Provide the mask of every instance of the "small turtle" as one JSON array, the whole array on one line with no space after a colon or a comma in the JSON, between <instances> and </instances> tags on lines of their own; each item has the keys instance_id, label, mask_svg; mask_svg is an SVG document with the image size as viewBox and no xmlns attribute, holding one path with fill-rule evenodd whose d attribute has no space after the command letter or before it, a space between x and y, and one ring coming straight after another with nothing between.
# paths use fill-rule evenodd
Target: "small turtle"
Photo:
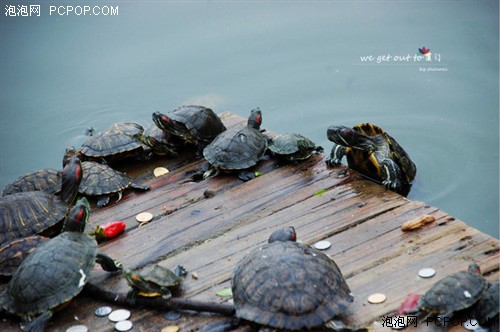
<instances>
[{"instance_id":1,"label":"small turtle","mask_svg":"<svg viewBox=\"0 0 500 332\"><path fill-rule=\"evenodd\" d=\"M233 171L241 171L249 168L257 164L260 159L264 156L268 146L268 139L260 132L260 128L262 121L262 114L260 108L252 110L248 119L247 125L241 128L227 130L218 136L202 151L205 158L212 167L204 175L205 178L218 175L220 171L228 172ZM247 172L240 172L239 177L243 180L247 180L253 177Z\"/></svg>"},{"instance_id":2,"label":"small turtle","mask_svg":"<svg viewBox=\"0 0 500 332\"><path fill-rule=\"evenodd\" d=\"M323 148L320 146L316 146L311 140L307 138L302 135L293 133L286 133L274 137L269 145L269 148L273 153L286 160L294 162L295 161L305 160L309 158L313 152L322 152Z\"/></svg>"},{"instance_id":3,"label":"small turtle","mask_svg":"<svg viewBox=\"0 0 500 332\"><path fill-rule=\"evenodd\" d=\"M143 191L150 190L149 185L142 185L135 182L129 176L106 165L91 161L86 161L82 163L83 173L83 178L79 188L79 192L84 195L98 197L97 203L97 207L105 207L109 202L111 195L116 194L118 195L118 202L122 196L122 191L129 188Z\"/></svg>"},{"instance_id":4,"label":"small turtle","mask_svg":"<svg viewBox=\"0 0 500 332\"><path fill-rule=\"evenodd\" d=\"M152 117L155 124L161 129L190 143L195 145L200 152L204 147L210 143L218 135L226 129L220 118L214 113L212 109L202 106L190 105L188 106L181 106L165 114L158 112L153 113Z\"/></svg>"},{"instance_id":5,"label":"small turtle","mask_svg":"<svg viewBox=\"0 0 500 332\"><path fill-rule=\"evenodd\" d=\"M32 331L43 331L45 325L52 315L52 311L57 307L67 302L80 293L87 281L88 276L94 268L95 262L100 263L106 271L120 271L120 265L115 263L112 259L98 252L98 247L95 239L83 233L88 217L90 208L86 199L82 197L71 210L68 218L64 226L64 232L52 239L39 245L21 264L0 296L0 307L12 314L22 317L24 326L23 330Z\"/></svg>"},{"instance_id":6,"label":"small turtle","mask_svg":"<svg viewBox=\"0 0 500 332\"><path fill-rule=\"evenodd\" d=\"M276 236L275 240L255 250L241 260L234 272L232 279L232 287L233 299L237 317L263 325L281 329L292 330L307 329L325 324L344 312L353 299L349 288L340 270L334 261L322 252L303 244L292 241L295 237L291 235L287 241L283 241L286 237ZM292 229L282 230L282 234L290 233Z\"/></svg>"},{"instance_id":7,"label":"small turtle","mask_svg":"<svg viewBox=\"0 0 500 332\"><path fill-rule=\"evenodd\" d=\"M141 138L144 132L143 127L138 124L132 123L115 123L107 130L90 136L82 145L79 149L80 155L86 159L100 161L104 160L108 163L117 162L130 157L136 160L147 161L153 156L150 148L141 142Z\"/></svg>"},{"instance_id":8,"label":"small turtle","mask_svg":"<svg viewBox=\"0 0 500 332\"><path fill-rule=\"evenodd\" d=\"M468 271L461 271L450 275L436 282L424 295L420 297L417 308L412 311L434 315L441 315L450 317L453 313L470 307L478 301L488 286L488 282L481 275L480 268L475 262L469 266Z\"/></svg>"},{"instance_id":9,"label":"small turtle","mask_svg":"<svg viewBox=\"0 0 500 332\"><path fill-rule=\"evenodd\" d=\"M35 250L37 246L44 242L50 239L47 237L36 235L26 237L14 240L4 245L0 248L0 276L8 277L12 275L17 269L21 263L29 254Z\"/></svg>"},{"instance_id":10,"label":"small turtle","mask_svg":"<svg viewBox=\"0 0 500 332\"><path fill-rule=\"evenodd\" d=\"M52 235L57 232L57 227L65 218L69 210L73 198L76 197L79 185L83 178L81 164L77 157L73 156L63 170L61 177L62 187L62 192L60 196L43 192L37 191L22 192L9 195L0 198L0 229L0 244L4 244L18 238L39 234L48 235ZM62 200L66 200L67 204Z\"/></svg>"},{"instance_id":11,"label":"small turtle","mask_svg":"<svg viewBox=\"0 0 500 332\"><path fill-rule=\"evenodd\" d=\"M339 165L344 155L347 155L348 166L369 178L402 195L407 195L411 187L411 182L414 178L416 174L416 166L405 151L392 137L379 127L372 124L367 123L363 124L359 124L351 128L343 126L330 126L327 131L327 136L329 140L335 143L331 151L330 159L326 160L328 165Z\"/></svg>"},{"instance_id":12,"label":"small turtle","mask_svg":"<svg viewBox=\"0 0 500 332\"><path fill-rule=\"evenodd\" d=\"M489 326L494 324L499 315L500 306L499 302L500 286L500 281L496 281L496 282L488 284L488 288L485 290L480 298L472 308L474 313L481 325Z\"/></svg>"},{"instance_id":13,"label":"small turtle","mask_svg":"<svg viewBox=\"0 0 500 332\"><path fill-rule=\"evenodd\" d=\"M160 265L155 265L153 269L144 276L133 271L127 270L124 271L124 276L131 287L131 289L127 295L127 299L130 304L134 305L137 296L148 297L161 297L167 301L172 297L172 293L178 292L183 279L186 273L185 269L179 265L174 272Z\"/></svg>"},{"instance_id":14,"label":"small turtle","mask_svg":"<svg viewBox=\"0 0 500 332\"><path fill-rule=\"evenodd\" d=\"M61 188L62 172L54 169L43 169L37 171L28 173L18 178L6 186L3 191L2 196L6 196L12 194L20 192L33 191L42 191L50 194L54 194L60 191Z\"/></svg>"}]
</instances>

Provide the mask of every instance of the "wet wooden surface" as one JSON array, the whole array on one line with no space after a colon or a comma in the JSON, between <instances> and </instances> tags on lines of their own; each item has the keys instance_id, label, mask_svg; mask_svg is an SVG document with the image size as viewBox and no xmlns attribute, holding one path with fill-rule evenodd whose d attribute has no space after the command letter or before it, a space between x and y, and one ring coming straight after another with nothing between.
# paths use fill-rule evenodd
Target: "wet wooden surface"
<instances>
[{"instance_id":1,"label":"wet wooden surface","mask_svg":"<svg viewBox=\"0 0 500 332\"><path fill-rule=\"evenodd\" d=\"M256 168L263 175L245 183L232 175L225 175L199 182L192 181L190 176L204 161L195 159L192 152L187 151L175 159L158 158L147 164L137 164L126 168L128 173L151 186L152 190L144 193L127 191L120 202L113 200L108 207L92 210L87 232L108 221L123 220L127 225L126 232L117 239L101 244L101 250L121 262L127 268L148 271L156 263L173 269L179 263L190 271L182 286L183 297L204 301L228 303L229 299L218 297L215 292L230 287L231 272L242 257L265 242L272 231L290 225L295 226L300 242L312 244L320 240L329 240L333 245L325 252L337 262L356 298L343 319L348 325L379 330L391 330L381 325L383 317L393 316L401 303L410 292L423 293L437 281L449 274L466 269L471 260L479 263L486 278L491 281L499 279L499 241L470 227L439 209L417 201L411 201L362 178L345 167L326 168L323 154L314 155L310 160L288 166L270 158L259 163ZM55 314L46 331L64 331L70 326L84 324L92 331L113 331L113 324L106 318L97 318L93 311L101 305L110 305L99 298L85 293L80 295L63 310ZM228 318L217 314L186 312L177 321L169 321L164 318L165 309L132 308L133 331L159 331L165 326L176 325L183 331L196 331L210 323ZM114 292L127 292L128 286L121 276L105 273L97 266L89 282ZM424 215L433 215L437 220L415 231L401 232L401 223ZM0 331L18 330L18 320L9 317L0 320ZM226 112L221 116L227 127L243 124L244 120ZM151 212L155 216L149 224L139 225L135 219L136 214L145 211ZM376 292L387 294L387 300L381 304L368 304L367 296ZM433 278L423 279L417 276L418 269L432 266L437 272ZM171 170L168 174L155 178L151 172L160 165ZM124 306L111 304L114 309ZM419 326L424 331L429 326Z\"/></svg>"}]
</instances>

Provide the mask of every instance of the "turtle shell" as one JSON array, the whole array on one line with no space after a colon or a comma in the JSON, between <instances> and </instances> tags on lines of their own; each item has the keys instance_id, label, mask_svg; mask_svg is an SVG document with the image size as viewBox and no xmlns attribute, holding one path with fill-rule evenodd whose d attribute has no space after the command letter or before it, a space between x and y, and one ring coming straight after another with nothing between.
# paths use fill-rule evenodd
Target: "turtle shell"
<instances>
[{"instance_id":1,"label":"turtle shell","mask_svg":"<svg viewBox=\"0 0 500 332\"><path fill-rule=\"evenodd\" d=\"M86 234L75 232L64 232L49 241L43 243L25 259L14 274L6 290L6 302L2 304L4 309L15 315L37 315L66 302L73 298L82 290L88 276L94 267L97 250L97 242Z\"/></svg>"},{"instance_id":2,"label":"turtle shell","mask_svg":"<svg viewBox=\"0 0 500 332\"><path fill-rule=\"evenodd\" d=\"M345 311L348 305L353 299L348 286L335 262L323 253L313 248L296 242L289 241L283 242L279 241L267 244L244 257L238 265L232 279L232 286L233 298L237 316L246 320L281 329L294 330L309 328L321 325Z\"/></svg>"},{"instance_id":3,"label":"turtle shell","mask_svg":"<svg viewBox=\"0 0 500 332\"><path fill-rule=\"evenodd\" d=\"M132 178L121 172L117 171L106 165L90 161L82 162L83 174L83 178L79 188L79 192L85 195L96 196L119 192L129 187L133 182Z\"/></svg>"},{"instance_id":4,"label":"turtle shell","mask_svg":"<svg viewBox=\"0 0 500 332\"><path fill-rule=\"evenodd\" d=\"M310 157L311 153L314 151L323 151L323 148L315 145L311 140L307 138L302 135L293 133L286 133L277 136L273 138L268 148L274 153L290 161L304 160Z\"/></svg>"},{"instance_id":5,"label":"turtle shell","mask_svg":"<svg viewBox=\"0 0 500 332\"><path fill-rule=\"evenodd\" d=\"M50 230L64 220L67 208L67 205L60 200L60 198L52 194L38 191L26 192L17 193L0 198L0 220L3 220L0 224L0 244L19 238L39 234L46 231L50 232Z\"/></svg>"},{"instance_id":6,"label":"turtle shell","mask_svg":"<svg viewBox=\"0 0 500 332\"><path fill-rule=\"evenodd\" d=\"M447 314L471 307L474 303L478 301L489 284L480 274L474 273L470 271L461 271L448 276L435 283L419 300L419 309L426 312L437 315L443 314Z\"/></svg>"},{"instance_id":7,"label":"turtle shell","mask_svg":"<svg viewBox=\"0 0 500 332\"><path fill-rule=\"evenodd\" d=\"M148 297L161 296L165 293L170 293L170 290L174 290L182 283L182 278L178 276L172 271L169 269L159 265L155 265L153 269L146 274L142 275L129 271L126 275L127 281L129 285L137 290L139 295Z\"/></svg>"},{"instance_id":8,"label":"turtle shell","mask_svg":"<svg viewBox=\"0 0 500 332\"><path fill-rule=\"evenodd\" d=\"M62 172L58 171L54 169L44 169L26 174L18 178L4 188L2 195L3 196L9 195L14 193L32 191L42 191L51 194L59 192L61 187Z\"/></svg>"},{"instance_id":9,"label":"turtle shell","mask_svg":"<svg viewBox=\"0 0 500 332\"><path fill-rule=\"evenodd\" d=\"M6 244L0 248L0 276L11 276L17 269L24 259L40 245L40 244L49 240L49 238L36 235L23 238L14 240Z\"/></svg>"},{"instance_id":10,"label":"turtle shell","mask_svg":"<svg viewBox=\"0 0 500 332\"><path fill-rule=\"evenodd\" d=\"M488 285L488 287L477 302L474 307L475 312L477 317L483 320L491 320L498 316L500 307L499 303L500 281L497 281L493 283Z\"/></svg>"},{"instance_id":11,"label":"turtle shell","mask_svg":"<svg viewBox=\"0 0 500 332\"><path fill-rule=\"evenodd\" d=\"M153 113L153 120L159 128L171 134L179 137L186 141L195 145L201 150L222 132L226 130L226 128L219 117L214 113L212 109L206 107L194 105L181 106L169 112L165 115L159 112Z\"/></svg>"},{"instance_id":12,"label":"turtle shell","mask_svg":"<svg viewBox=\"0 0 500 332\"><path fill-rule=\"evenodd\" d=\"M224 131L213 140L203 151L203 155L208 162L217 169L228 171L245 169L254 166L262 158L266 151L268 146L268 140L259 130L262 119L260 110L256 109L251 112L247 125L241 128L237 128Z\"/></svg>"},{"instance_id":13,"label":"turtle shell","mask_svg":"<svg viewBox=\"0 0 500 332\"><path fill-rule=\"evenodd\" d=\"M137 136L142 135L144 130L140 125L134 124L126 123L124 124L115 124L109 129L89 137L82 145L79 150L81 154L88 158L95 159L101 159L103 158L110 162L117 161L132 155L136 160L147 160L151 158L151 152L149 148L141 142Z\"/></svg>"}]
</instances>

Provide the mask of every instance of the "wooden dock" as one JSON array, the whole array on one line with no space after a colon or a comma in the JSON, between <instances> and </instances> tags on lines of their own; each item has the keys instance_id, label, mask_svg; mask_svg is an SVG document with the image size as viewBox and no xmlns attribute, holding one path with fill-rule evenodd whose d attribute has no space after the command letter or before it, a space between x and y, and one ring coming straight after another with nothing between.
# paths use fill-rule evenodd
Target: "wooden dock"
<instances>
[{"instance_id":1,"label":"wooden dock","mask_svg":"<svg viewBox=\"0 0 500 332\"><path fill-rule=\"evenodd\" d=\"M189 272L182 286L183 297L204 301L228 303L228 298L217 297L216 292L229 287L233 269L242 257L265 242L272 231L290 225L294 226L302 243L312 244L320 240L329 240L333 245L324 252L336 260L356 298L345 315L345 321L352 326L389 331L388 327L382 327L381 320L383 316L394 316L397 309L410 292L423 293L435 282L449 274L465 269L472 260L479 263L486 278L491 281L499 279L499 241L470 227L445 212L421 202L409 200L361 177L346 167L326 168L323 154L315 155L307 161L292 165L281 164L272 158L261 162L255 167L263 175L247 182L242 182L233 175L226 175L199 182L192 182L188 173L197 169L204 162L187 153L173 159L155 159L152 163L135 165L127 168L127 172L150 185L153 190L143 193L126 192L120 203L113 200L107 208L92 210L88 231L108 221L123 220L127 225L126 232L117 239L101 244L101 250L121 262L125 267L147 271L156 263L171 268L181 263ZM113 331L113 324L106 318L95 317L94 310L100 306L110 304L82 293L63 310L55 314L46 331L64 331L72 325L84 324L92 331ZM228 318L215 314L184 312L177 321L169 321L164 318L165 311L144 308L132 308L133 331L160 331L164 326L177 325L182 331L195 331L211 322ZM104 288L119 292L127 292L128 287L122 277L107 274L97 267L89 281ZM402 232L401 223L424 215L433 215L437 220L413 232ZM10 318L0 320L0 331L18 330L18 321ZM367 296L380 291L388 296L383 304L368 304ZM135 219L137 213L149 211L155 216L149 224L139 225ZM241 124L244 120L226 112L221 117L228 127ZM423 267L432 267L438 272L433 278L423 279L416 274ZM160 165L171 170L168 174L155 178L151 171ZM114 309L124 306L111 304Z\"/></svg>"}]
</instances>

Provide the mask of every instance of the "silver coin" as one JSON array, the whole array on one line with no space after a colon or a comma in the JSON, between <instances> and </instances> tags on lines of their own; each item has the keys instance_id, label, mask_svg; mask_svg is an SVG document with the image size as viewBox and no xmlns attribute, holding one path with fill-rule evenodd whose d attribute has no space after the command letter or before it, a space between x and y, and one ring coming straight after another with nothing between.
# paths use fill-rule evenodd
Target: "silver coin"
<instances>
[{"instance_id":1,"label":"silver coin","mask_svg":"<svg viewBox=\"0 0 500 332\"><path fill-rule=\"evenodd\" d=\"M430 268L424 268L420 270L419 269L418 275L423 278L428 278L433 277L436 273L436 271L434 269Z\"/></svg>"},{"instance_id":2,"label":"silver coin","mask_svg":"<svg viewBox=\"0 0 500 332\"><path fill-rule=\"evenodd\" d=\"M123 309L113 310L109 315L108 318L110 321L117 322L127 320L130 316L131 314L129 310Z\"/></svg>"},{"instance_id":3,"label":"silver coin","mask_svg":"<svg viewBox=\"0 0 500 332\"><path fill-rule=\"evenodd\" d=\"M181 317L181 313L178 311L168 311L164 316L166 320L173 321L179 319Z\"/></svg>"},{"instance_id":4,"label":"silver coin","mask_svg":"<svg viewBox=\"0 0 500 332\"><path fill-rule=\"evenodd\" d=\"M83 325L74 325L76 326L72 326L67 329L66 332L88 332L88 330L87 326Z\"/></svg>"},{"instance_id":5,"label":"silver coin","mask_svg":"<svg viewBox=\"0 0 500 332\"><path fill-rule=\"evenodd\" d=\"M99 317L104 317L110 314L112 310L112 308L108 306L102 306L104 307L100 307L95 310L95 315Z\"/></svg>"},{"instance_id":6,"label":"silver coin","mask_svg":"<svg viewBox=\"0 0 500 332\"><path fill-rule=\"evenodd\" d=\"M314 247L319 250L325 250L331 247L331 242L324 240L322 241L318 241L318 242L314 244Z\"/></svg>"},{"instance_id":7,"label":"silver coin","mask_svg":"<svg viewBox=\"0 0 500 332\"><path fill-rule=\"evenodd\" d=\"M126 331L130 330L133 326L133 323L129 320L124 320L117 322L115 325L115 329L118 331Z\"/></svg>"},{"instance_id":8,"label":"silver coin","mask_svg":"<svg viewBox=\"0 0 500 332\"><path fill-rule=\"evenodd\" d=\"M477 320L473 318L471 318L464 323L463 327L467 330L472 331L477 330L480 328L479 324Z\"/></svg>"}]
</instances>

